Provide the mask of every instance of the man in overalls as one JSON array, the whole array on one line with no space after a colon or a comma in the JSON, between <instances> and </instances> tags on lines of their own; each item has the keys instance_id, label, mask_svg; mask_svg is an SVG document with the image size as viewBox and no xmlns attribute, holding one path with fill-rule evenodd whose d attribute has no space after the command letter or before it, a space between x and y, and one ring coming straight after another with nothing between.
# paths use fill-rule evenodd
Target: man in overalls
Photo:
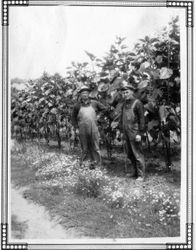
<instances>
[{"instance_id":1,"label":"man in overalls","mask_svg":"<svg viewBox=\"0 0 196 250\"><path fill-rule=\"evenodd\" d=\"M124 97L124 102L122 108L122 115L121 119L124 138L125 144L125 148L128 159L130 159L132 163L133 167L133 171L132 175L130 172L129 176L135 176L139 182L144 180L145 170L145 162L143 153L142 148L141 137L144 131L145 124L144 121L144 112L143 105L140 100L135 98L134 94L135 88L131 85L125 82L123 87L121 88L123 99Z\"/></svg>"},{"instance_id":2,"label":"man in overalls","mask_svg":"<svg viewBox=\"0 0 196 250\"><path fill-rule=\"evenodd\" d=\"M72 116L72 123L75 129L79 129L79 135L82 151L81 162L80 160L81 166L85 160L90 159L91 163L91 168L94 168L95 164L100 164L101 162L101 156L99 146L99 133L97 123L97 117L96 112L99 111L106 111L106 109L104 105L100 103L95 100L90 100L89 95L90 89L86 86L82 86L79 92L80 96L80 101L74 106Z\"/></svg>"}]
</instances>

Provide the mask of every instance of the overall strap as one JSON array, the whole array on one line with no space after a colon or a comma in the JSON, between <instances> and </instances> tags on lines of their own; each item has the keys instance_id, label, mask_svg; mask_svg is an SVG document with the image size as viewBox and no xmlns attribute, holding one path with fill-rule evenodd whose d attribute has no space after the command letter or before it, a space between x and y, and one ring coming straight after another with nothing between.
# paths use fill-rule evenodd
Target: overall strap
<instances>
[{"instance_id":1,"label":"overall strap","mask_svg":"<svg viewBox=\"0 0 196 250\"><path fill-rule=\"evenodd\" d=\"M138 99L137 99L133 102L132 107L132 109L133 111L138 101Z\"/></svg>"}]
</instances>

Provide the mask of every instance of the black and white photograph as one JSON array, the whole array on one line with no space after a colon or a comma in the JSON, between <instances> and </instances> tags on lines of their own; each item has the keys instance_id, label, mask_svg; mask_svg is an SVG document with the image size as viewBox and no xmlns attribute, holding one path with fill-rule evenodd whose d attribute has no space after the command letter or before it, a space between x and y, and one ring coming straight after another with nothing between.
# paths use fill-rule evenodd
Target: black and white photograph
<instances>
[{"instance_id":1,"label":"black and white photograph","mask_svg":"<svg viewBox=\"0 0 196 250\"><path fill-rule=\"evenodd\" d=\"M179 1L171 2L161 1L126 1L122 3L118 1L99 2L89 1L3 1L2 8L2 77L2 148L1 197L2 249L148 249L192 248L192 228L193 138L193 99L192 22L193 2Z\"/></svg>"}]
</instances>

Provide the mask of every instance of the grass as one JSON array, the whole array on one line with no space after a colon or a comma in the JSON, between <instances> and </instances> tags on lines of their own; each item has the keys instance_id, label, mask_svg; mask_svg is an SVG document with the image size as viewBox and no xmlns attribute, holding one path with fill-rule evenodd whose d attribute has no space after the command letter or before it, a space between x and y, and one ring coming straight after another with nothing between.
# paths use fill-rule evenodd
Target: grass
<instances>
[{"instance_id":1,"label":"grass","mask_svg":"<svg viewBox=\"0 0 196 250\"><path fill-rule=\"evenodd\" d=\"M176 151L175 156L176 167L170 172L165 172L164 163L161 157L161 151L157 151L155 155L145 153L147 165L147 176L145 182L137 184L134 179L127 178L124 172L124 155L120 152L114 152L112 162L105 159L102 167L94 170L79 167L77 158L77 154L71 155L67 150L63 149L59 151L56 146L49 147L31 142L17 144L12 151L12 163L11 174L12 182L15 186L24 188L23 197L43 206L47 209L52 217L58 218L58 222L66 229L76 229L81 237L104 238L170 237L179 236L180 232L179 206L180 188L180 167L179 150Z\"/></svg>"}]
</instances>

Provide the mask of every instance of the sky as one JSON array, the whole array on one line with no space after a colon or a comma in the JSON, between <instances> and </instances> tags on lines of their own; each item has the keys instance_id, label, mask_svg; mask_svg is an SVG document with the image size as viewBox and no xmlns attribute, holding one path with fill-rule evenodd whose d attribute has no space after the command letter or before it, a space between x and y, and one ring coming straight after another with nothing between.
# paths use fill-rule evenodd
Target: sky
<instances>
[{"instance_id":1,"label":"sky","mask_svg":"<svg viewBox=\"0 0 196 250\"><path fill-rule=\"evenodd\" d=\"M153 7L144 8L130 7L114 7L54 6L32 6L28 7L14 7L10 8L9 17L9 75L10 79L17 77L24 79L32 79L40 77L44 71L53 74L57 72L65 77L66 69L72 61L81 62L88 61L89 59L84 51L86 50L101 58L109 49L111 44L115 41L116 36L126 37L125 44L132 49L137 40L147 35L152 36L157 33L165 26L167 26L172 17L178 15L182 15L182 9Z\"/></svg>"}]
</instances>

